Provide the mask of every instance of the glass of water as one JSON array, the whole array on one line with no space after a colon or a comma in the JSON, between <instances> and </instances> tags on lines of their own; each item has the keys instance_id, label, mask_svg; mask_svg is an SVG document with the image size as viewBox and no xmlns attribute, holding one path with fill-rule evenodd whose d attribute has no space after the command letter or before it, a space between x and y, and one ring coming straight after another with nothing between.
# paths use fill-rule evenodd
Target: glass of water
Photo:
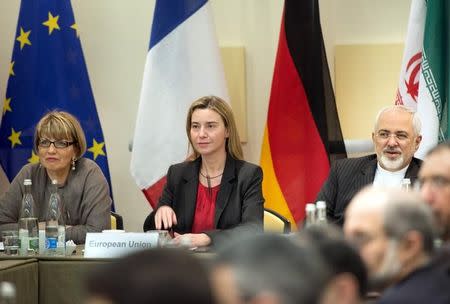
<instances>
[{"instance_id":1,"label":"glass of water","mask_svg":"<svg viewBox=\"0 0 450 304\"><path fill-rule=\"evenodd\" d=\"M10 230L6 231L2 231L2 240L4 245L5 253L5 254L10 255L17 255L19 250L20 244L18 233L18 231L14 230Z\"/></svg>"},{"instance_id":2,"label":"glass of water","mask_svg":"<svg viewBox=\"0 0 450 304\"><path fill-rule=\"evenodd\" d=\"M158 246L161 247L166 247L170 246L171 242L171 238L172 239L168 231L166 230L155 230L152 232L157 232L158 234Z\"/></svg>"}]
</instances>

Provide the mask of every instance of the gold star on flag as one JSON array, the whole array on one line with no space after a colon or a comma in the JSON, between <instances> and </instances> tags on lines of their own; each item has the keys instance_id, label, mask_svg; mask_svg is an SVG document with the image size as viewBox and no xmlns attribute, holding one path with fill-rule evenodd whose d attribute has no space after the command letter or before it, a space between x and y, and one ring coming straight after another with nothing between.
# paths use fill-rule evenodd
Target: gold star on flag
<instances>
[{"instance_id":1,"label":"gold star on flag","mask_svg":"<svg viewBox=\"0 0 450 304\"><path fill-rule=\"evenodd\" d=\"M28 160L28 162L32 164L36 164L39 163L39 156L38 156L33 152L35 151L32 151L32 155Z\"/></svg>"},{"instance_id":2,"label":"gold star on flag","mask_svg":"<svg viewBox=\"0 0 450 304\"><path fill-rule=\"evenodd\" d=\"M15 39L20 42L20 49L22 50L25 45L31 45L31 43L29 39L29 36L31 32L31 30L27 32L24 31L22 27L20 29L20 35Z\"/></svg>"},{"instance_id":3,"label":"gold star on flag","mask_svg":"<svg viewBox=\"0 0 450 304\"><path fill-rule=\"evenodd\" d=\"M93 141L93 146L87 150L91 152L94 154L94 160L96 160L97 156L100 155L106 156L105 151L104 153L103 148L105 144L104 142L98 143L97 142L94 138Z\"/></svg>"},{"instance_id":4,"label":"gold star on flag","mask_svg":"<svg viewBox=\"0 0 450 304\"><path fill-rule=\"evenodd\" d=\"M12 112L11 105L10 107L11 98L5 98L3 105L3 116L6 112L7 111Z\"/></svg>"},{"instance_id":5,"label":"gold star on flag","mask_svg":"<svg viewBox=\"0 0 450 304\"><path fill-rule=\"evenodd\" d=\"M13 60L10 64L9 73L10 76L15 76L14 69L13 71L14 63L15 63Z\"/></svg>"},{"instance_id":6,"label":"gold star on flag","mask_svg":"<svg viewBox=\"0 0 450 304\"><path fill-rule=\"evenodd\" d=\"M22 144L20 140L21 131L17 132L12 128L11 129L12 131L10 136L8 138L11 142L11 146L13 149L15 145L18 144Z\"/></svg>"},{"instance_id":7,"label":"gold star on flag","mask_svg":"<svg viewBox=\"0 0 450 304\"><path fill-rule=\"evenodd\" d=\"M55 29L60 30L60 28L58 24L59 15L54 17L51 13L50 11L48 14L48 20L42 23L44 25L48 27L49 31L49 35L52 34L53 30Z\"/></svg>"},{"instance_id":8,"label":"gold star on flag","mask_svg":"<svg viewBox=\"0 0 450 304\"><path fill-rule=\"evenodd\" d=\"M78 37L79 37L78 25L75 23L69 27L72 28L74 30L75 30L77 38Z\"/></svg>"}]
</instances>

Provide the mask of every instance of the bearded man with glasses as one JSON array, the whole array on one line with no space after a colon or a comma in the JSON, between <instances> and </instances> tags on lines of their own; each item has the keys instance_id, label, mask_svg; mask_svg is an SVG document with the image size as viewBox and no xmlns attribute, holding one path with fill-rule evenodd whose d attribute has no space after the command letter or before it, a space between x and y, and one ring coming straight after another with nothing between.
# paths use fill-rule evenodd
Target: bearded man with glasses
<instances>
[{"instance_id":1,"label":"bearded man with glasses","mask_svg":"<svg viewBox=\"0 0 450 304\"><path fill-rule=\"evenodd\" d=\"M371 184L386 187L400 187L404 178L408 178L412 184L417 177L421 161L413 156L418 149L422 138L420 134L421 126L419 117L411 110L405 106L395 105L381 109L376 118L372 139L375 149L375 153L364 157L344 159L335 162L332 166L328 177L318 195L317 200L327 201L327 218L334 223L340 225L344 224L344 215L346 207L355 194L365 186Z\"/></svg>"},{"instance_id":2,"label":"bearded man with glasses","mask_svg":"<svg viewBox=\"0 0 450 304\"><path fill-rule=\"evenodd\" d=\"M86 232L99 232L110 227L110 214L112 201L110 196L108 183L99 166L92 160L82 157L86 150L86 142L84 133L78 120L71 114L61 111L53 111L44 115L40 120L35 129L33 151L39 158L39 163L35 164L30 163L24 166L15 177L8 189L0 198L0 231L7 230L17 230L22 197L25 191L24 184L24 179L31 179L32 183L31 190L36 206L40 229L44 229L48 204L53 180L57 181L59 195L61 196L64 208L64 218L66 225L66 240L72 240L79 245L85 243Z\"/></svg>"}]
</instances>

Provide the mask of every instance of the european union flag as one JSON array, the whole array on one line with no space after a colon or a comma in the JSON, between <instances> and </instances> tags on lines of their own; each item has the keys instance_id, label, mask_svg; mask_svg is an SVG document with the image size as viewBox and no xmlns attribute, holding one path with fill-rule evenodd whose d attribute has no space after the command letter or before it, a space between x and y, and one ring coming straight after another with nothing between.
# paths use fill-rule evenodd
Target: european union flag
<instances>
[{"instance_id":1,"label":"european union flag","mask_svg":"<svg viewBox=\"0 0 450 304\"><path fill-rule=\"evenodd\" d=\"M35 163L39 161L37 156L32 150L34 130L37 122L46 112L55 109L63 110L73 114L79 119L85 132L88 149L85 156L95 160L102 170L111 186L105 143L90 84L79 37L78 27L75 21L73 11L69 0L22 0L20 9L12 58L10 65L8 83L3 108L3 114L0 130L0 163L10 181L26 163Z\"/></svg>"}]
</instances>

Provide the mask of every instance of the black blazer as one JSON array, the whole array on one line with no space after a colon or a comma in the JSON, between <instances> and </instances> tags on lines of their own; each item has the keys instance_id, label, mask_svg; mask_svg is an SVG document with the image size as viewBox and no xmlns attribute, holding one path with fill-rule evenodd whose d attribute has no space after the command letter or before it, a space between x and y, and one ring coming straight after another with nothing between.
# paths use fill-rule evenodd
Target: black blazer
<instances>
[{"instance_id":1,"label":"black blazer","mask_svg":"<svg viewBox=\"0 0 450 304\"><path fill-rule=\"evenodd\" d=\"M262 170L259 166L240 160L236 160L228 154L216 202L214 224L215 230L205 231L214 243L232 233L239 233L245 231L262 232L263 222L263 209L264 199L262 193L262 183L263 175ZM169 206L174 210L177 217L177 224L173 230L179 233L191 233L196 205L201 157L194 160L170 166L167 175L167 181L157 207ZM144 225L144 230L154 229L154 211L147 219Z\"/></svg>"},{"instance_id":2,"label":"black blazer","mask_svg":"<svg viewBox=\"0 0 450 304\"><path fill-rule=\"evenodd\" d=\"M339 160L335 162L330 171L328 178L323 185L316 199L326 201L327 205L327 216L329 221L343 226L344 218L344 213L347 206L356 193L365 186L373 183L375 176L377 165L377 157L375 153L371 155L358 158L351 158ZM405 178L410 178L412 184L415 181L422 162L421 159L413 158L405 174Z\"/></svg>"},{"instance_id":3,"label":"black blazer","mask_svg":"<svg viewBox=\"0 0 450 304\"><path fill-rule=\"evenodd\" d=\"M450 251L446 248L442 248L432 260L427 265L420 267L409 274L399 282L384 291L377 304L387 304L397 303L420 304L426 303L439 304L450 304Z\"/></svg>"}]
</instances>

